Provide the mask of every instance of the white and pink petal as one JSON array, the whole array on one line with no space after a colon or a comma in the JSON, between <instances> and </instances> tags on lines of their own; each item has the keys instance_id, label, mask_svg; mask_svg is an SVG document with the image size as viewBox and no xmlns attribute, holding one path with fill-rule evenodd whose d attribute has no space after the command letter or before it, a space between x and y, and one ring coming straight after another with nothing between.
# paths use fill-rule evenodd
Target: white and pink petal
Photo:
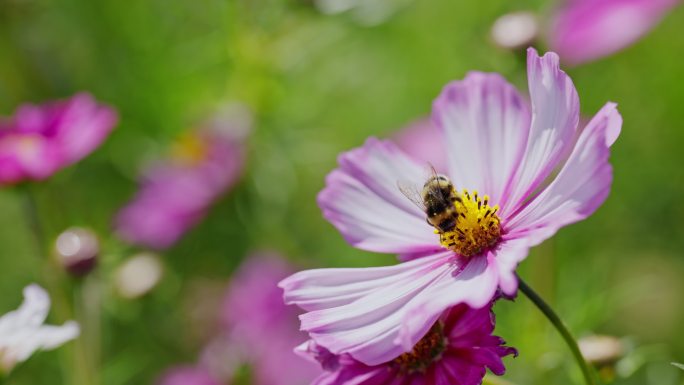
<instances>
[{"instance_id":1,"label":"white and pink petal","mask_svg":"<svg viewBox=\"0 0 684 385\"><path fill-rule=\"evenodd\" d=\"M519 212L514 215L507 224L509 228L509 237L524 240L528 246L534 246L553 235L559 228L586 218L600 206L608 196L612 182L612 168L609 162L610 147L616 139L621 129L622 119L613 103L607 103L582 131L572 152L555 179L537 196L532 200Z\"/></svg>"},{"instance_id":2,"label":"white and pink petal","mask_svg":"<svg viewBox=\"0 0 684 385\"><path fill-rule=\"evenodd\" d=\"M437 239L430 226L425 222L425 214L405 196L401 193L398 184L404 180L422 184L427 175L425 169L406 156L392 143L371 138L361 147L342 154L339 159L339 168L328 175L325 187L318 196L318 202L325 216L342 234L348 242L358 248L370 251L403 254L436 250Z\"/></svg>"},{"instance_id":3,"label":"white and pink petal","mask_svg":"<svg viewBox=\"0 0 684 385\"><path fill-rule=\"evenodd\" d=\"M538 189L559 163L569 152L576 139L576 131L579 118L579 99L572 81L568 75L560 69L558 55L550 52L539 58L537 51L530 48L527 55L528 81L532 110L532 119L523 159L515 165L517 172L505 192L507 199L501 206L500 216L504 220L518 209L534 191Z\"/></svg>"},{"instance_id":4,"label":"white and pink petal","mask_svg":"<svg viewBox=\"0 0 684 385\"><path fill-rule=\"evenodd\" d=\"M449 83L434 102L432 116L434 124L444 132L446 149L449 162L449 175L458 189L476 190L491 197L491 201L501 205L505 199L504 191L523 155L528 136L530 120L530 111L528 105L515 88L499 75L476 72L470 72L464 80Z\"/></svg>"},{"instance_id":5,"label":"white and pink petal","mask_svg":"<svg viewBox=\"0 0 684 385\"><path fill-rule=\"evenodd\" d=\"M356 359L368 365L374 365L390 360L411 349L426 333L446 308L462 302L474 307L482 307L488 304L494 296L498 286L496 265L485 255L467 260L448 252L421 258L392 267L361 269L325 269L299 273L281 283L287 301L309 309L317 309L301 316L302 326L316 342L336 354L348 353Z\"/></svg>"}]
</instances>

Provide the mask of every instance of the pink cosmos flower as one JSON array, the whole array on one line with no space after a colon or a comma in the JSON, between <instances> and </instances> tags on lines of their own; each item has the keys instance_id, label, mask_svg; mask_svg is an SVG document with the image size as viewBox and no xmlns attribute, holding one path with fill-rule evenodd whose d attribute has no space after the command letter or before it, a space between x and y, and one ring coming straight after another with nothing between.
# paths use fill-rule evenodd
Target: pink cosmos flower
<instances>
[{"instance_id":1,"label":"pink cosmos flower","mask_svg":"<svg viewBox=\"0 0 684 385\"><path fill-rule=\"evenodd\" d=\"M282 300L282 291L276 284L295 270L282 258L273 253L258 253L249 257L235 273L228 287L219 310L219 318L222 330L220 334L214 336L202 351L198 364L194 366L194 370L201 370L224 383L231 383L236 371L242 365L249 365L252 385L307 385L322 372L314 363L303 360L294 353L293 348L307 339L307 334L298 330L298 309L293 306L286 306ZM188 385L205 385L201 382L193 382L189 380Z\"/></svg>"},{"instance_id":2,"label":"pink cosmos flower","mask_svg":"<svg viewBox=\"0 0 684 385\"><path fill-rule=\"evenodd\" d=\"M235 184L241 173L244 161L242 138L236 138L236 132L231 130L230 123L216 126L191 134L181 139L172 158L151 167L144 174L139 191L132 201L120 211L115 222L116 232L126 241L159 250L170 247L189 229L203 219L212 203Z\"/></svg>"},{"instance_id":3,"label":"pink cosmos flower","mask_svg":"<svg viewBox=\"0 0 684 385\"><path fill-rule=\"evenodd\" d=\"M612 179L612 169L608 161L610 147L619 135L622 120L613 103L607 103L583 129L578 129L579 99L572 81L559 67L559 57L552 52L540 57L534 49L528 49L529 103L499 75L475 72L447 85L434 103L433 122L442 131L442 143L448 154L448 175L459 193L460 201L452 203L459 213L452 230L435 234L435 228L426 223L426 214L402 194L397 186L398 181L413 181L419 186L428 179L423 166L408 157L391 142L370 139L361 147L339 157L340 167L328 175L326 188L319 194L319 203L325 216L353 246L375 252L394 253L407 262L392 266L354 269L319 269L300 272L281 282L286 302L296 304L310 312L300 316L301 326L320 345L338 355L347 354L366 365L372 366L387 362L412 349L446 310L462 302L476 309L485 306L499 290L512 297L517 289L516 266L527 256L529 248L542 242L562 227L585 218L594 212L608 196Z\"/></svg>"},{"instance_id":4,"label":"pink cosmos flower","mask_svg":"<svg viewBox=\"0 0 684 385\"><path fill-rule=\"evenodd\" d=\"M295 271L282 258L272 253L255 254L244 262L231 281L221 309L221 320L233 350L239 351L242 361L250 365L252 372L254 385L301 385L310 383L321 371L314 364L304 361L293 352L293 348L307 339L306 333L298 331L298 308L285 305L282 300L282 291L276 284Z\"/></svg>"},{"instance_id":5,"label":"pink cosmos flower","mask_svg":"<svg viewBox=\"0 0 684 385\"><path fill-rule=\"evenodd\" d=\"M80 160L97 148L109 134L118 120L116 112L111 108L97 103L90 94L80 93L70 99L41 105L26 104L19 107L13 117L0 123L0 184L10 184L30 180L43 180L59 170Z\"/></svg>"},{"instance_id":6,"label":"pink cosmos flower","mask_svg":"<svg viewBox=\"0 0 684 385\"><path fill-rule=\"evenodd\" d=\"M567 0L557 12L552 21L549 39L550 46L555 51L569 64L578 64L600 58L614 53L632 44L641 38L657 25L667 12L680 3L680 0Z\"/></svg>"},{"instance_id":7,"label":"pink cosmos flower","mask_svg":"<svg viewBox=\"0 0 684 385\"><path fill-rule=\"evenodd\" d=\"M334 355L311 340L297 348L299 353L318 361L327 372L317 378L312 385L390 385L480 385L488 367L495 375L502 375L506 371L501 357L512 354L517 355L515 349L503 346L504 342L501 338L492 335L494 327L494 318L490 305L480 309L473 309L463 305L459 305L446 311L412 350L390 361L376 365L366 365L347 354Z\"/></svg>"}]
</instances>

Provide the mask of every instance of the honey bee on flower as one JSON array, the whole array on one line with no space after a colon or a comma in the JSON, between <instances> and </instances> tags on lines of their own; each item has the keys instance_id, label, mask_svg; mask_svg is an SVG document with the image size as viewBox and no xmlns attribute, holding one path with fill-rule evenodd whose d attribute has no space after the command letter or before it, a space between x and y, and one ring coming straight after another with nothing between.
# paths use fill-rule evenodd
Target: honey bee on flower
<instances>
[{"instance_id":1,"label":"honey bee on flower","mask_svg":"<svg viewBox=\"0 0 684 385\"><path fill-rule=\"evenodd\" d=\"M425 212L427 223L435 228L435 233L439 235L441 245L464 256L468 256L480 253L486 248L495 245L500 237L500 220L496 214L499 209L498 205L491 208L488 196L479 197L477 191L471 193L464 189L460 194L447 176L436 173L433 168L433 172L424 185L420 194L409 185L399 182L399 188L402 193Z\"/></svg>"}]
</instances>

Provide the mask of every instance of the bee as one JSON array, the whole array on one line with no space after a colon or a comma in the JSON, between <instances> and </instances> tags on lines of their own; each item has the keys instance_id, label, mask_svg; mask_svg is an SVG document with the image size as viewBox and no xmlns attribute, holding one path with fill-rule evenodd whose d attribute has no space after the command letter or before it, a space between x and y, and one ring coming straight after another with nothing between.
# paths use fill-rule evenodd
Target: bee
<instances>
[{"instance_id":1,"label":"bee","mask_svg":"<svg viewBox=\"0 0 684 385\"><path fill-rule=\"evenodd\" d=\"M399 189L404 195L425 212L427 223L442 233L453 231L457 225L458 212L455 203L462 201L450 179L442 174L437 174L433 168L432 174L424 184L422 190L419 192L415 185L400 183L398 185Z\"/></svg>"}]
</instances>

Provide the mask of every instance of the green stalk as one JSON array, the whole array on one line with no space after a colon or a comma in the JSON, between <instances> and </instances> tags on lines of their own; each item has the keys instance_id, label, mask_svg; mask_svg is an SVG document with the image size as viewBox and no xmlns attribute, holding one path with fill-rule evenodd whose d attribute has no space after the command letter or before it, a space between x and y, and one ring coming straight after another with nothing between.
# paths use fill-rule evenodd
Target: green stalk
<instances>
[{"instance_id":1,"label":"green stalk","mask_svg":"<svg viewBox=\"0 0 684 385\"><path fill-rule=\"evenodd\" d=\"M524 293L527 298L531 300L534 304L547 318L560 334L570 349L577 363L581 370L587 385L596 385L591 369L582 355L576 341L562 321L549 305L531 288L518 276L520 291Z\"/></svg>"},{"instance_id":2,"label":"green stalk","mask_svg":"<svg viewBox=\"0 0 684 385\"><path fill-rule=\"evenodd\" d=\"M24 209L30 231L34 237L38 256L44 260L43 271L46 286L52 297L54 310L58 317L63 320L72 318L72 307L65 293L65 283L62 278L63 274L60 265L50 257L51 246L42 222L35 189L36 185L26 183L19 187L24 199ZM81 364L81 358L88 355L81 346L80 341L76 341L73 353L70 358L69 368L63 368L63 375L70 377L67 383L90 385L88 368Z\"/></svg>"}]
</instances>

